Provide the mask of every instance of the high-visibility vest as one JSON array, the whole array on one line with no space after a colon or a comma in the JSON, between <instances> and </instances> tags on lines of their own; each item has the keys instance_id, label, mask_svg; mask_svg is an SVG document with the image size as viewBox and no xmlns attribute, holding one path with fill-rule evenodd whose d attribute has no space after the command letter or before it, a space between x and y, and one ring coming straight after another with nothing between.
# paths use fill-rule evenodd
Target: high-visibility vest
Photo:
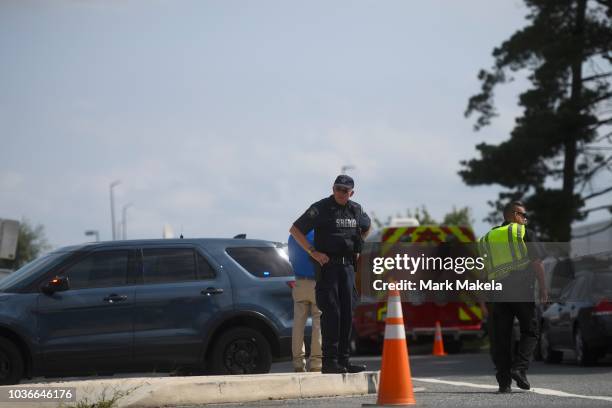
<instances>
[{"instance_id":1,"label":"high-visibility vest","mask_svg":"<svg viewBox=\"0 0 612 408\"><path fill-rule=\"evenodd\" d=\"M527 251L527 247L524 241L525 229L523 225L515 223L511 223L506 225L492 229L485 235L479 239L479 251L484 258L487 271L487 276L489 281L495 280L500 280L506 277L514 271L523 270L528 266L530 262Z\"/></svg>"}]
</instances>

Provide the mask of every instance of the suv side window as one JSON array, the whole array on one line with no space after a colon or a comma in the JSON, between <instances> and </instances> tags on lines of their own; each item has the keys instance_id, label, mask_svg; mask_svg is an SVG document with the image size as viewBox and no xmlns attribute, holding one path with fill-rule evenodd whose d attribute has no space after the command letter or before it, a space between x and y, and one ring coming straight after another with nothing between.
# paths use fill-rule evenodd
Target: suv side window
<instances>
[{"instance_id":1,"label":"suv side window","mask_svg":"<svg viewBox=\"0 0 612 408\"><path fill-rule=\"evenodd\" d=\"M287 258L283 256L284 253L282 249L273 247L230 247L225 250L230 256L252 275L263 278L272 277L278 277L293 276L293 270Z\"/></svg>"},{"instance_id":2,"label":"suv side window","mask_svg":"<svg viewBox=\"0 0 612 408\"><path fill-rule=\"evenodd\" d=\"M198 278L204 280L209 279L213 279L217 276L215 270L206 259L199 252L195 252L197 253Z\"/></svg>"},{"instance_id":3,"label":"suv side window","mask_svg":"<svg viewBox=\"0 0 612 408\"><path fill-rule=\"evenodd\" d=\"M149 284L166 283L192 281L196 280L196 268L195 251L190 248L145 248L143 251L143 284Z\"/></svg>"},{"instance_id":4,"label":"suv side window","mask_svg":"<svg viewBox=\"0 0 612 408\"><path fill-rule=\"evenodd\" d=\"M113 250L96 252L88 255L67 268L62 274L68 277L71 289L99 288L117 286L123 286L127 284L128 267L129 257L129 251L125 250Z\"/></svg>"}]
</instances>

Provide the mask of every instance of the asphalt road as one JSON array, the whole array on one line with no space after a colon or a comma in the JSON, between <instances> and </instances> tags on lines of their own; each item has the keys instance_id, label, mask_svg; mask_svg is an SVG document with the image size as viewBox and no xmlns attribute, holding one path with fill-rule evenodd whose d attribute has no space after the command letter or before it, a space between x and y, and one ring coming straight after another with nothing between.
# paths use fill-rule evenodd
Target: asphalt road
<instances>
[{"instance_id":1,"label":"asphalt road","mask_svg":"<svg viewBox=\"0 0 612 408\"><path fill-rule=\"evenodd\" d=\"M497 389L493 367L487 351L477 351L439 357L430 356L431 345L421 347L410 347L410 363L417 406L437 407L529 407L612 407L612 356L592 367L577 366L569 354L562 364L547 364L540 362L533 362L528 374L532 387L532 391L522 391L513 385L513 392L508 395L500 395L496 393ZM246 404L211 404L206 407L313 407L359 407L363 404L375 404L376 395L359 397L320 398L293 400L251 402ZM381 356L357 356L351 361L367 365L368 370L380 370ZM293 368L290 361L273 364L272 372L291 372ZM119 375L110 378L141 376L141 374ZM56 379L34 379L43 382L53 381ZM82 379L94 379L97 377L85 377ZM167 376L159 372L159 376Z\"/></svg>"},{"instance_id":2,"label":"asphalt road","mask_svg":"<svg viewBox=\"0 0 612 408\"><path fill-rule=\"evenodd\" d=\"M527 375L533 387L532 391L522 391L513 385L513 393L506 395L496 394L497 386L492 365L487 352L475 352L439 357L415 353L411 355L410 361L417 406L438 407L488 407L492 406L507 407L523 406L530 407L612 407L612 359L608 359L592 367L579 367L569 358L561 364L547 364L534 361ZM268 401L244 404L221 404L208 406L228 408L233 407L347 407L358 407L364 404L373 404L376 400L376 395L362 397L340 398L323 398L277 401ZM369 370L378 370L380 366L380 356L362 356L352 359L356 362L367 364ZM291 369L290 362L274 364L273 372L285 372Z\"/></svg>"}]
</instances>

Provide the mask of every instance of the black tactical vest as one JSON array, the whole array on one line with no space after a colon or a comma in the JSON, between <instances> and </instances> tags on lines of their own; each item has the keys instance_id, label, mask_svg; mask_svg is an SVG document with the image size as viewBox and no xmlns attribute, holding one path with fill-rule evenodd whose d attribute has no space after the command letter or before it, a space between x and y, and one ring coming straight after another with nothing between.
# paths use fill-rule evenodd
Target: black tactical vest
<instances>
[{"instance_id":1,"label":"black tactical vest","mask_svg":"<svg viewBox=\"0 0 612 408\"><path fill-rule=\"evenodd\" d=\"M319 211L318 221L315 226L315 248L319 251L329 255L340 256L351 256L361 250L361 234L359 220L361 213L360 207L350 201L344 206L338 205L332 196L318 202L317 207Z\"/></svg>"}]
</instances>

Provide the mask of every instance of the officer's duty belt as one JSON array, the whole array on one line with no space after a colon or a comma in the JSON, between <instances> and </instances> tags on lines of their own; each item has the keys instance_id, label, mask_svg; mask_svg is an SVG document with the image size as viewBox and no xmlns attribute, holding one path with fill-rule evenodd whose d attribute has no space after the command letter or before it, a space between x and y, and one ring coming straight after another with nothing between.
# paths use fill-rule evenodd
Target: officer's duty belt
<instances>
[{"instance_id":1,"label":"officer's duty belt","mask_svg":"<svg viewBox=\"0 0 612 408\"><path fill-rule=\"evenodd\" d=\"M353 256L330 256L329 259L329 263L332 264L350 265L354 264L354 260Z\"/></svg>"}]
</instances>

